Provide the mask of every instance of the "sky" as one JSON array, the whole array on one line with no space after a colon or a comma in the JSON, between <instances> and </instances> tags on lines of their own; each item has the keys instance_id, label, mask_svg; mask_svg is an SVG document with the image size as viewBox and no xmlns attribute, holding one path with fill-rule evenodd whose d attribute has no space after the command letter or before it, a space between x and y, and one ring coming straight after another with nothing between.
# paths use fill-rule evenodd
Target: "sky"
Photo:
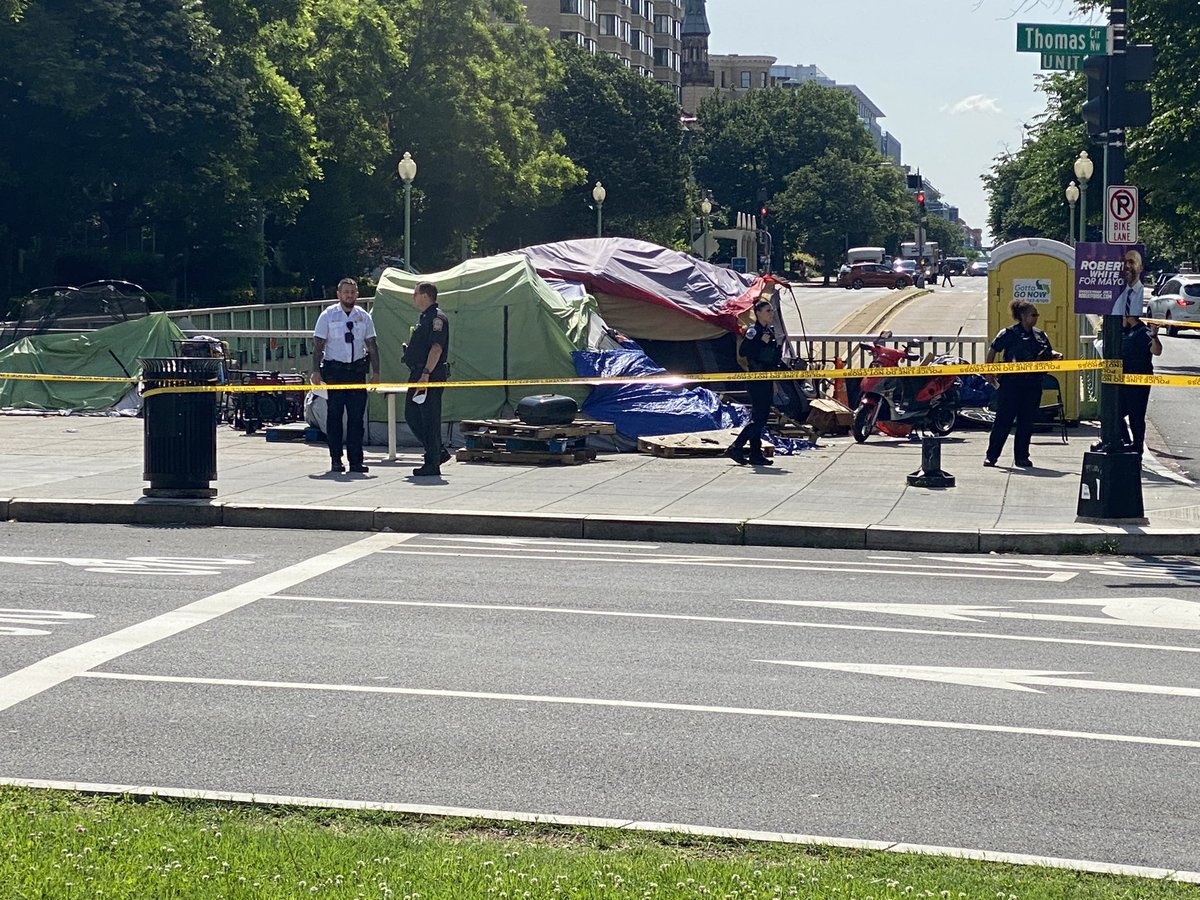
<instances>
[{"instance_id":1,"label":"sky","mask_svg":"<svg viewBox=\"0 0 1200 900\"><path fill-rule=\"evenodd\" d=\"M1020 148L1024 127L1045 109L1045 96L1037 90L1040 56L1015 50L1017 23L1107 24L1105 20L1078 18L1065 0L766 0L707 0L711 54L775 55L778 65L815 65L838 84L855 84L886 114L878 123L901 142L903 163L920 172L972 228L983 228L988 243L986 192L980 178L1002 153Z\"/></svg>"}]
</instances>

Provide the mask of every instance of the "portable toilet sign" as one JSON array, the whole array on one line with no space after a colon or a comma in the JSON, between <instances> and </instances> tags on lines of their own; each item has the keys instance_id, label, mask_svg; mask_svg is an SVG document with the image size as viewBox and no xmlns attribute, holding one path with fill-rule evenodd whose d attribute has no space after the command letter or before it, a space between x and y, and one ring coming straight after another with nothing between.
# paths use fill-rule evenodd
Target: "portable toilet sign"
<instances>
[{"instance_id":1,"label":"portable toilet sign","mask_svg":"<svg viewBox=\"0 0 1200 900\"><path fill-rule=\"evenodd\" d=\"M988 344L1001 330L1014 324L1010 306L1014 299L1036 304L1039 314L1038 327L1045 331L1053 347L1069 358L1078 355L1079 327L1074 308L1075 268L1075 252L1069 245L1051 239L1025 238L1006 243L992 250L988 280ZM1081 382L1078 372L1046 373L1045 390L1052 390L1056 379L1062 392L1065 417L1071 421L1079 418Z\"/></svg>"}]
</instances>

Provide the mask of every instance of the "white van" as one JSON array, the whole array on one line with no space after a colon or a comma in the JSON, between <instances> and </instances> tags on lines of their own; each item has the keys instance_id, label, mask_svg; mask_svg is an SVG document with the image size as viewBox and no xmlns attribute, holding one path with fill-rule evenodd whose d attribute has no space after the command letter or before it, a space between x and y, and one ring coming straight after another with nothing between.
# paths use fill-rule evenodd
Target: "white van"
<instances>
[{"instance_id":1,"label":"white van","mask_svg":"<svg viewBox=\"0 0 1200 900\"><path fill-rule=\"evenodd\" d=\"M857 263L868 262L879 264L883 264L885 256L885 248L881 247L858 247L854 248L850 248L846 253L847 264L852 266Z\"/></svg>"}]
</instances>

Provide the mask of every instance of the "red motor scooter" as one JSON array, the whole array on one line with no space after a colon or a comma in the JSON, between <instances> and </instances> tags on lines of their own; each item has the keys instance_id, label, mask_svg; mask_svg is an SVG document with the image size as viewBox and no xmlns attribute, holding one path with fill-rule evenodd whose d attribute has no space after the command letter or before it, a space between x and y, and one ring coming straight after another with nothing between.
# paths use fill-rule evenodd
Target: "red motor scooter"
<instances>
[{"instance_id":1,"label":"red motor scooter","mask_svg":"<svg viewBox=\"0 0 1200 900\"><path fill-rule=\"evenodd\" d=\"M961 400L957 376L867 377L862 379L860 400L855 411L852 431L856 442L864 442L874 430L878 421L902 422L920 430L944 436L952 431ZM918 360L918 355L909 348L902 349L885 346L882 342L892 336L886 331L872 344L859 344L860 348L873 356L869 367L895 367Z\"/></svg>"}]
</instances>

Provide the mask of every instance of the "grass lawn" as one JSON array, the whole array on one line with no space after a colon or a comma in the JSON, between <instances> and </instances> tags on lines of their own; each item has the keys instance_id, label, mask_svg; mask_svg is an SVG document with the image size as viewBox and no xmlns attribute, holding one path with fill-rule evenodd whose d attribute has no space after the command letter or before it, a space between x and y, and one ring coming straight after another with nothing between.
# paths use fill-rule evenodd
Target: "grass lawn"
<instances>
[{"instance_id":1,"label":"grass lawn","mask_svg":"<svg viewBox=\"0 0 1200 900\"><path fill-rule=\"evenodd\" d=\"M408 816L396 814L92 796L62 792L0 787L0 897L4 900L98 898L248 898L382 898L436 900L470 898L777 898L980 898L984 900L1122 898L1200 898L1200 886L1060 870L909 855L623 831Z\"/></svg>"}]
</instances>

